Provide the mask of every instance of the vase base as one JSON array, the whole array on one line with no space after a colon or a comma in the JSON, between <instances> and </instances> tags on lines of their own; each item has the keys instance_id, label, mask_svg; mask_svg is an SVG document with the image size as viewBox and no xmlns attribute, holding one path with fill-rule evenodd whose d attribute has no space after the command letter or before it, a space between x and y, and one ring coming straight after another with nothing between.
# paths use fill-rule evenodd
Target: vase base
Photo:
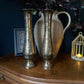
<instances>
[{"instance_id":1,"label":"vase base","mask_svg":"<svg viewBox=\"0 0 84 84\"><path fill-rule=\"evenodd\" d=\"M49 60L44 60L46 61L42 64L42 68L46 70L50 70L53 66L50 62Z\"/></svg>"},{"instance_id":2,"label":"vase base","mask_svg":"<svg viewBox=\"0 0 84 84\"><path fill-rule=\"evenodd\" d=\"M25 69L29 69L34 67L35 65L32 60L27 60L27 61L24 65Z\"/></svg>"}]
</instances>

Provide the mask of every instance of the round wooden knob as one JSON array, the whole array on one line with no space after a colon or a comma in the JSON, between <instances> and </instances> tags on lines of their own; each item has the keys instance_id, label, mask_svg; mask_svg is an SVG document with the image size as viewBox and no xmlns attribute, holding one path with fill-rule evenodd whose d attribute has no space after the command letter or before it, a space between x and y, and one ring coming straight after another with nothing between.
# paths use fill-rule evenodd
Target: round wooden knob
<instances>
[{"instance_id":1,"label":"round wooden knob","mask_svg":"<svg viewBox=\"0 0 84 84\"><path fill-rule=\"evenodd\" d=\"M4 80L4 75L1 75L0 80Z\"/></svg>"}]
</instances>

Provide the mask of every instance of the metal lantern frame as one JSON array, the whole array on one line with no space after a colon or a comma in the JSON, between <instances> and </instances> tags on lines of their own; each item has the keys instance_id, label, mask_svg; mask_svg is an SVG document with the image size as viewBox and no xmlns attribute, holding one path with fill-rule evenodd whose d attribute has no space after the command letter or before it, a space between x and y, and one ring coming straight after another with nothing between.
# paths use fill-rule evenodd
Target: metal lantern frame
<instances>
[{"instance_id":1,"label":"metal lantern frame","mask_svg":"<svg viewBox=\"0 0 84 84\"><path fill-rule=\"evenodd\" d=\"M72 42L72 47L71 58L78 61L84 61L84 37L82 33L83 32L79 32L79 34Z\"/></svg>"}]
</instances>

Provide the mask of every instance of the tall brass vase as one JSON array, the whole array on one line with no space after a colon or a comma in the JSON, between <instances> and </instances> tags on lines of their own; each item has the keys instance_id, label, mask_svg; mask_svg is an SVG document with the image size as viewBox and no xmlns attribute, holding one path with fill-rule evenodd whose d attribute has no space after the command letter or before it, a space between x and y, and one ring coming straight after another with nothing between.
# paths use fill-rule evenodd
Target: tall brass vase
<instances>
[{"instance_id":1,"label":"tall brass vase","mask_svg":"<svg viewBox=\"0 0 84 84\"><path fill-rule=\"evenodd\" d=\"M44 9L46 10L43 10L44 20L44 29L45 33L44 31L44 37L41 50L41 56L43 57L44 61L43 65L41 66L45 69L51 69L52 67L52 65L49 60L52 58L52 45L51 41L52 43L51 38L51 28L52 16L53 10L48 9Z\"/></svg>"},{"instance_id":2,"label":"tall brass vase","mask_svg":"<svg viewBox=\"0 0 84 84\"><path fill-rule=\"evenodd\" d=\"M58 53L64 37L64 35L67 29L68 29L71 22L71 19L69 13L68 13L64 11L58 12L60 11L55 10L53 13L53 10L46 9L42 12L39 12L40 17L41 16L37 21L34 28L34 36L37 48L40 55L42 57L45 59L44 64L41 66L45 69L50 69L52 66L50 62L49 61L52 57L52 60L56 57ZM60 20L58 16L61 14L66 14L68 18L68 20L67 24L65 28L63 28L62 22Z\"/></svg>"},{"instance_id":3,"label":"tall brass vase","mask_svg":"<svg viewBox=\"0 0 84 84\"><path fill-rule=\"evenodd\" d=\"M33 40L32 33L32 16L33 10L29 9L23 9L24 13L25 29L25 34L24 43L23 54L26 60L27 60L24 66L26 69L30 69L30 68L34 67L34 64L32 60L34 53L35 53Z\"/></svg>"}]
</instances>

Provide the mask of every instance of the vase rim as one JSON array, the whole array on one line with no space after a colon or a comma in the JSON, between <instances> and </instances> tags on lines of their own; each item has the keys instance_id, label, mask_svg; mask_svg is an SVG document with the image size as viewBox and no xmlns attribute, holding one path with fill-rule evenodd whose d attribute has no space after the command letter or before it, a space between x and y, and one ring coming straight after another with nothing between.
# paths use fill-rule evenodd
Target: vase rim
<instances>
[{"instance_id":1,"label":"vase rim","mask_svg":"<svg viewBox=\"0 0 84 84\"><path fill-rule=\"evenodd\" d=\"M43 9L42 12L47 11L52 12L52 13L56 10L50 9Z\"/></svg>"},{"instance_id":2,"label":"vase rim","mask_svg":"<svg viewBox=\"0 0 84 84\"><path fill-rule=\"evenodd\" d=\"M23 7L22 11L34 11L34 9L24 8Z\"/></svg>"}]
</instances>

